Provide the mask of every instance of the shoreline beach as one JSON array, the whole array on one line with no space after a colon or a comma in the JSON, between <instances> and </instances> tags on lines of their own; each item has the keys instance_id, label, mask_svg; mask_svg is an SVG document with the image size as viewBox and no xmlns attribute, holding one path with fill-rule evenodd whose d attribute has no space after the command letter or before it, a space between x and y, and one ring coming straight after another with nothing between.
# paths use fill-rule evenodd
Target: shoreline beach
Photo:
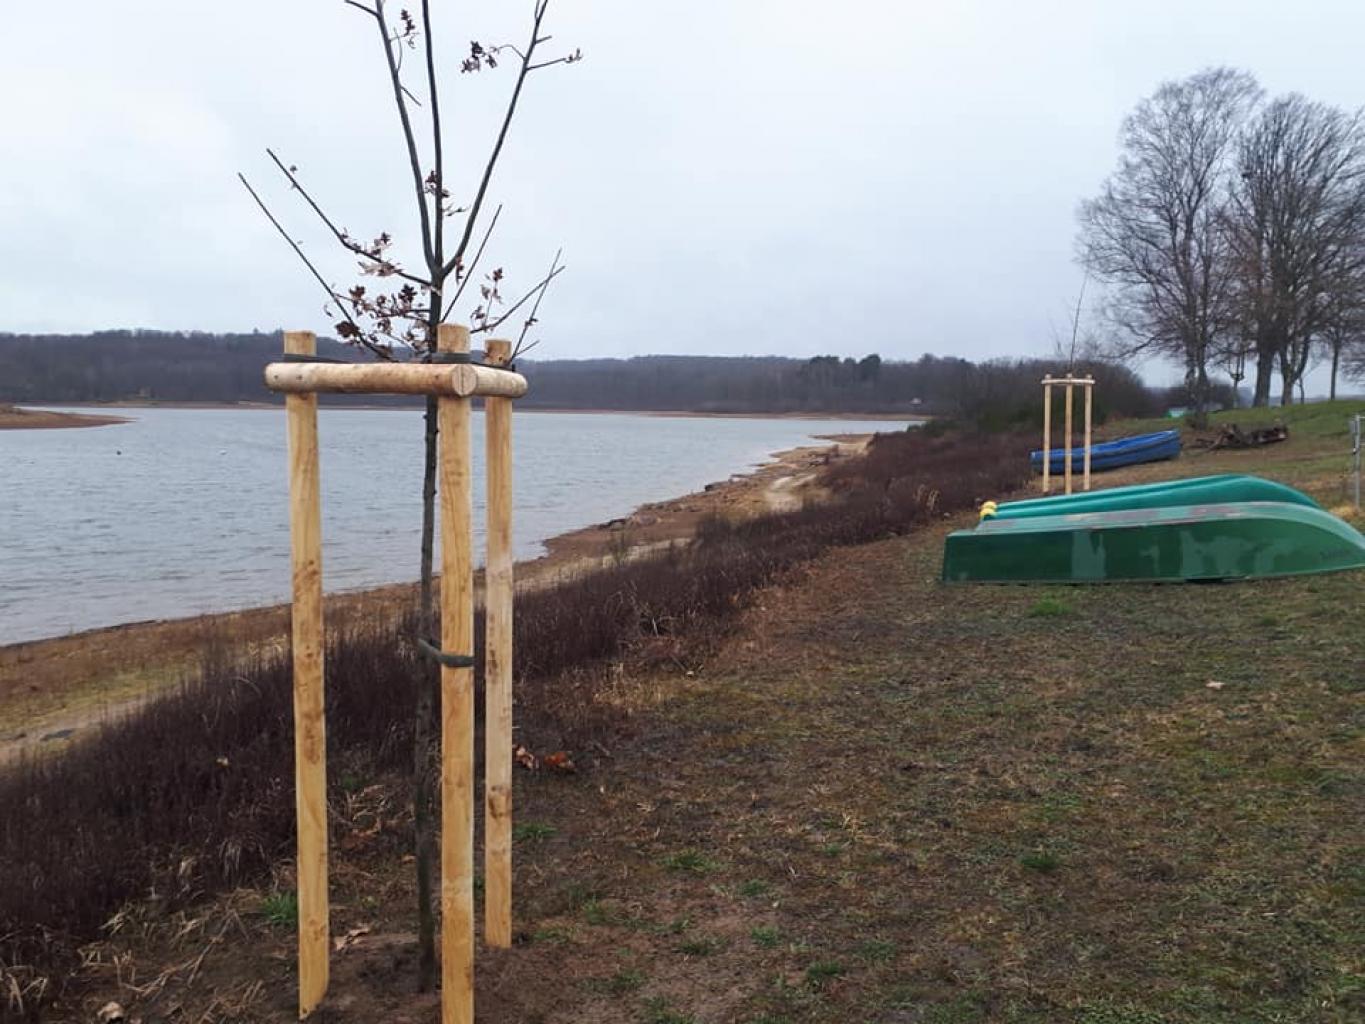
<instances>
[{"instance_id":1,"label":"shoreline beach","mask_svg":"<svg viewBox=\"0 0 1365 1024\"><path fill-rule=\"evenodd\" d=\"M288 635L291 605L284 603L177 618L140 621L0 646L0 762L20 751L69 739L84 727L139 704L192 671L207 650L228 647L230 657L241 658L284 651ZM778 453L752 471L709 484L703 490L639 506L618 518L554 536L543 542L547 553L516 565L518 591L552 586L572 577L691 538L700 522L715 516L739 518L795 508L820 494L816 478L825 464L861 453L871 434L829 435L829 444L799 447ZM416 604L416 581L327 594L325 607L329 629L344 629Z\"/></svg>"}]
</instances>

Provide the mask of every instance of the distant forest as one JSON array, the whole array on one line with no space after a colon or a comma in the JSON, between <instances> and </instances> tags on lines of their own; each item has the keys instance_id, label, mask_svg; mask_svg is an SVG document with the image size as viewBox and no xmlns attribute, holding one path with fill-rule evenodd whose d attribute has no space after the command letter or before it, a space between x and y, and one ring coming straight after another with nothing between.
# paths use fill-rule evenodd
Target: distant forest
<instances>
[{"instance_id":1,"label":"distant forest","mask_svg":"<svg viewBox=\"0 0 1365 1024\"><path fill-rule=\"evenodd\" d=\"M530 394L518 404L528 408L751 413L860 413L925 414L1020 419L1041 408L1039 377L1066 369L1061 363L1041 360L1000 361L976 364L960 358L925 356L913 362L889 361L870 353L860 359L820 356L808 359L774 357L654 356L614 359L524 361L518 366L531 382ZM43 403L143 401L182 402L277 402L261 383L262 367L281 353L280 333L222 334L110 330L88 335L0 335L0 403ZM1102 383L1096 389L1097 410L1139 415L1157 411L1168 396L1151 393L1131 370L1111 364L1090 362L1076 369L1093 371ZM367 359L363 352L330 339L318 339L319 355L341 359ZM343 396L324 396L324 400L346 401Z\"/></svg>"}]
</instances>

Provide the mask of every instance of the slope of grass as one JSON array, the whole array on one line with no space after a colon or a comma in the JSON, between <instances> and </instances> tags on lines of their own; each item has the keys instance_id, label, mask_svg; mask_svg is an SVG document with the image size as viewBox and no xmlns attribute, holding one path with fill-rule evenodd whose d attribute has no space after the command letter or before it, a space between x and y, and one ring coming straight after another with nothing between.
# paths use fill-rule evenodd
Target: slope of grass
<instances>
[{"instance_id":1,"label":"slope of grass","mask_svg":"<svg viewBox=\"0 0 1365 1024\"><path fill-rule=\"evenodd\" d=\"M1216 430L1224 424L1235 424L1243 430L1256 429L1281 424L1288 425L1292 435L1305 439L1344 438L1349 437L1348 418L1365 412L1365 399L1340 399L1335 401L1280 407L1247 408L1221 411L1210 415L1210 430ZM1107 437L1169 429L1189 429L1188 416L1176 418L1158 418L1143 420L1129 420L1107 425L1102 434Z\"/></svg>"}]
</instances>

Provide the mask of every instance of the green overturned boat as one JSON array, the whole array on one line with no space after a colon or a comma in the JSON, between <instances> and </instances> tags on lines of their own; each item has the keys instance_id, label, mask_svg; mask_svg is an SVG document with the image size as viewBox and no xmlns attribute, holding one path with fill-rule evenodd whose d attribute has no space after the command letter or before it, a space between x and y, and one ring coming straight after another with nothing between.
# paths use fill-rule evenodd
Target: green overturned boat
<instances>
[{"instance_id":1,"label":"green overturned boat","mask_svg":"<svg viewBox=\"0 0 1365 1024\"><path fill-rule=\"evenodd\" d=\"M1287 576L1365 568L1365 536L1297 491L1263 480L1274 492L1287 491L1294 500L1189 501L1189 496L1212 493L1199 487L1221 479L1223 490L1239 478L1211 478L1180 482L1162 498L1161 489L1127 488L1038 502L1054 502L1055 513L1003 514L1009 507L1033 505L1034 501L1003 504L974 529L954 532L946 541L942 579L948 582L1027 582L1210 581ZM1128 491L1129 506L1075 511L1077 500L1111 495L1114 501L1125 500L1119 491Z\"/></svg>"},{"instance_id":2,"label":"green overturned boat","mask_svg":"<svg viewBox=\"0 0 1365 1024\"><path fill-rule=\"evenodd\" d=\"M1223 474L1016 501L998 505L988 502L983 509L982 518L1017 518L1163 507L1266 501L1282 502L1314 508L1321 507L1312 498L1288 486L1259 477L1243 474Z\"/></svg>"}]
</instances>

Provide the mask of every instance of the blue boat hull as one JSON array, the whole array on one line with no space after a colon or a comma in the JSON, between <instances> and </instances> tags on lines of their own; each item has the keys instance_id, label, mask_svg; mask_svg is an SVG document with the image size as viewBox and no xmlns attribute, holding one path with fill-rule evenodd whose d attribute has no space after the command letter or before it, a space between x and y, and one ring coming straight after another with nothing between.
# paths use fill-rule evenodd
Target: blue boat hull
<instances>
[{"instance_id":1,"label":"blue boat hull","mask_svg":"<svg viewBox=\"0 0 1365 1024\"><path fill-rule=\"evenodd\" d=\"M1175 458L1181 453L1180 432L1172 430L1133 436L1091 446L1091 471L1102 471L1126 466ZM1065 451L1061 449L1050 450L1050 471L1054 474L1063 474L1065 465ZM1084 447L1072 448L1072 472L1079 473L1083 469ZM1030 460L1034 473L1042 473L1042 451L1031 452Z\"/></svg>"}]
</instances>

